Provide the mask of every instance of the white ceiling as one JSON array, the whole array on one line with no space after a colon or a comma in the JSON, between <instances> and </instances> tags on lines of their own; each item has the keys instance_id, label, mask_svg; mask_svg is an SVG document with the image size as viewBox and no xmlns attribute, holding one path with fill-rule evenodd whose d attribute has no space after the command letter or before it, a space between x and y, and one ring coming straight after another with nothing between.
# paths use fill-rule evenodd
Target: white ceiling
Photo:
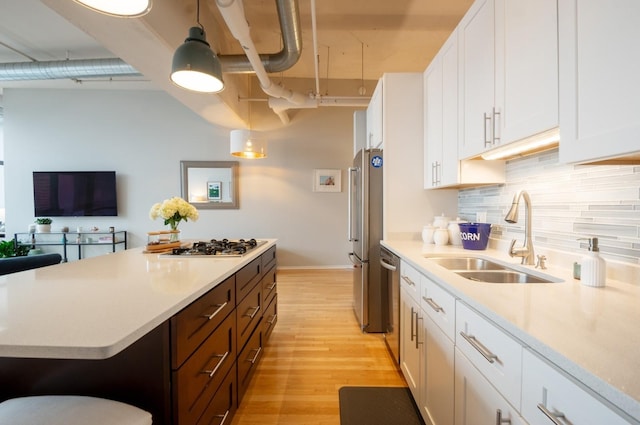
<instances>
[{"instance_id":1,"label":"white ceiling","mask_svg":"<svg viewBox=\"0 0 640 425\"><path fill-rule=\"evenodd\" d=\"M120 57L143 74L140 78L115 78L110 81L73 80L39 81L0 81L0 89L11 87L137 88L163 89L209 121L227 127L239 126L247 119L247 102L238 101L239 97L247 98L248 77L241 75L225 75L226 89L218 96L187 93L171 84L168 79L172 53L183 41L196 19L196 0L155 0L153 10L141 19L118 19L94 13L69 0L0 0L0 63ZM316 0L316 12L320 87L320 94L332 96L357 96L363 79L369 96L376 80L386 72L422 72L473 1L470 0ZM297 90L315 91L314 48L311 27L311 0L298 0L303 42L302 56L295 66L271 78ZM260 53L275 53L281 49L280 29L274 0L244 0L244 6L252 37ZM213 49L220 55L242 53L239 43L230 36L213 0L201 0L200 18ZM259 92L253 92L250 97L267 97Z\"/></svg>"}]
</instances>

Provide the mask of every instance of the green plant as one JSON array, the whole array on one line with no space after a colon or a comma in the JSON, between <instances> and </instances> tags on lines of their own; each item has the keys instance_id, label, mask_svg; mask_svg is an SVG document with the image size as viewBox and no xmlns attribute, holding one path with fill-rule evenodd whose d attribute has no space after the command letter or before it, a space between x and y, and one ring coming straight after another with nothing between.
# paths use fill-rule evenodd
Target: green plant
<instances>
[{"instance_id":1,"label":"green plant","mask_svg":"<svg viewBox=\"0 0 640 425\"><path fill-rule=\"evenodd\" d=\"M13 240L7 240L3 241L0 241L0 258L14 257L19 256L26 256L30 248L29 246L20 245L16 248L15 244Z\"/></svg>"},{"instance_id":2,"label":"green plant","mask_svg":"<svg viewBox=\"0 0 640 425\"><path fill-rule=\"evenodd\" d=\"M45 224L50 224L52 223L52 219L50 218L37 218L35 221L36 224L41 224L47 225Z\"/></svg>"}]
</instances>

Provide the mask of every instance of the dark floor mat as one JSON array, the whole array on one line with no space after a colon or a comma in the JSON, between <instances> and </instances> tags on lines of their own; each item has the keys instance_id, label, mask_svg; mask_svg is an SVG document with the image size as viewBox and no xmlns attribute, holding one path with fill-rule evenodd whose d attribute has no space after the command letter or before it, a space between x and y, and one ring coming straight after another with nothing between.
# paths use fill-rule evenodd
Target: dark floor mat
<instances>
[{"instance_id":1,"label":"dark floor mat","mask_svg":"<svg viewBox=\"0 0 640 425\"><path fill-rule=\"evenodd\" d=\"M405 387L342 387L339 391L340 421L341 425L425 425L414 402L409 389Z\"/></svg>"}]
</instances>

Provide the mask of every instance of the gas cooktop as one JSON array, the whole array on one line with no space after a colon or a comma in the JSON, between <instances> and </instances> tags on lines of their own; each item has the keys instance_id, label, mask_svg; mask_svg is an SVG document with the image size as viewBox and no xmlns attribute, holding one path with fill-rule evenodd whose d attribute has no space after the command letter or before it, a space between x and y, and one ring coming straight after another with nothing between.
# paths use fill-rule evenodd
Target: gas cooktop
<instances>
[{"instance_id":1,"label":"gas cooktop","mask_svg":"<svg viewBox=\"0 0 640 425\"><path fill-rule=\"evenodd\" d=\"M263 240L249 239L237 239L233 240L225 239L218 240L214 238L209 241L199 241L195 242L190 246L175 248L170 252L161 254L167 256L207 257L213 256L236 257L241 257L253 249L267 242Z\"/></svg>"}]
</instances>

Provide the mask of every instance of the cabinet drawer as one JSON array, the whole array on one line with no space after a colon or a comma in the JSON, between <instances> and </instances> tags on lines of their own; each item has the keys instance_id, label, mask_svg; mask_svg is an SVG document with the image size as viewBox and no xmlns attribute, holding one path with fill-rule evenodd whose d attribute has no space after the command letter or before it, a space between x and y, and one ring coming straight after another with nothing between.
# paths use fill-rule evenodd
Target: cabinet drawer
<instances>
[{"instance_id":1,"label":"cabinet drawer","mask_svg":"<svg viewBox=\"0 0 640 425\"><path fill-rule=\"evenodd\" d=\"M270 270L272 268L276 265L276 247L275 245L270 248L264 253L263 253L261 257L263 273Z\"/></svg>"},{"instance_id":2,"label":"cabinet drawer","mask_svg":"<svg viewBox=\"0 0 640 425\"><path fill-rule=\"evenodd\" d=\"M520 410L521 381L522 373L522 346L511 337L485 318L471 309L464 303L456 301L456 345L474 365L516 409Z\"/></svg>"},{"instance_id":3,"label":"cabinet drawer","mask_svg":"<svg viewBox=\"0 0 640 425\"><path fill-rule=\"evenodd\" d=\"M228 373L225 379L213 397L204 413L198 421L196 425L217 425L230 424L233 417L237 409L236 396L237 398L236 369L235 365Z\"/></svg>"},{"instance_id":4,"label":"cabinet drawer","mask_svg":"<svg viewBox=\"0 0 640 425\"><path fill-rule=\"evenodd\" d=\"M240 303L236 308L237 328L237 346L239 351L240 351L253 331L261 320L263 314L262 295L262 289L261 285L257 285L253 289Z\"/></svg>"},{"instance_id":5,"label":"cabinet drawer","mask_svg":"<svg viewBox=\"0 0 640 425\"><path fill-rule=\"evenodd\" d=\"M236 302L240 303L244 297L248 294L261 279L262 262L261 257L258 257L245 266L236 273Z\"/></svg>"},{"instance_id":6,"label":"cabinet drawer","mask_svg":"<svg viewBox=\"0 0 640 425\"><path fill-rule=\"evenodd\" d=\"M238 388L238 403L240 403L249 383L256 366L262 355L263 345L263 335L260 329L259 329L254 332L244 348L240 353L237 360Z\"/></svg>"},{"instance_id":7,"label":"cabinet drawer","mask_svg":"<svg viewBox=\"0 0 640 425\"><path fill-rule=\"evenodd\" d=\"M275 295L277 291L276 272L276 268L271 268L264 276L262 279L262 283L263 305L269 305L272 299Z\"/></svg>"},{"instance_id":8,"label":"cabinet drawer","mask_svg":"<svg viewBox=\"0 0 640 425\"><path fill-rule=\"evenodd\" d=\"M235 307L235 277L231 276L177 314L171 318L172 352L172 369L178 368L211 333L229 314Z\"/></svg>"},{"instance_id":9,"label":"cabinet drawer","mask_svg":"<svg viewBox=\"0 0 640 425\"><path fill-rule=\"evenodd\" d=\"M547 425L553 423L552 417L557 419L563 416L559 423L565 423L591 425L619 425L631 423L617 415L581 385L572 380L554 366L551 365L526 348L523 353L523 378L522 413L525 419L532 425Z\"/></svg>"},{"instance_id":10,"label":"cabinet drawer","mask_svg":"<svg viewBox=\"0 0 640 425\"><path fill-rule=\"evenodd\" d=\"M401 260L400 273L400 281L401 285L407 289L407 294L409 294L415 301L419 303L421 290L421 280L422 276L420 272L412 266L407 263L403 260Z\"/></svg>"},{"instance_id":11,"label":"cabinet drawer","mask_svg":"<svg viewBox=\"0 0 640 425\"><path fill-rule=\"evenodd\" d=\"M264 336L265 341L269 339L270 335L274 328L277 321L277 294L275 294L266 308L263 317L263 323L262 328Z\"/></svg>"},{"instance_id":12,"label":"cabinet drawer","mask_svg":"<svg viewBox=\"0 0 640 425\"><path fill-rule=\"evenodd\" d=\"M214 394L233 365L236 355L234 330L235 326L235 315L229 315L225 320L215 331L177 371L173 372L173 397L178 418L178 424L185 425L194 424L205 410Z\"/></svg>"},{"instance_id":13,"label":"cabinet drawer","mask_svg":"<svg viewBox=\"0 0 640 425\"><path fill-rule=\"evenodd\" d=\"M432 319L451 341L455 341L455 297L434 282L423 276L421 291L421 307L431 319Z\"/></svg>"}]
</instances>

